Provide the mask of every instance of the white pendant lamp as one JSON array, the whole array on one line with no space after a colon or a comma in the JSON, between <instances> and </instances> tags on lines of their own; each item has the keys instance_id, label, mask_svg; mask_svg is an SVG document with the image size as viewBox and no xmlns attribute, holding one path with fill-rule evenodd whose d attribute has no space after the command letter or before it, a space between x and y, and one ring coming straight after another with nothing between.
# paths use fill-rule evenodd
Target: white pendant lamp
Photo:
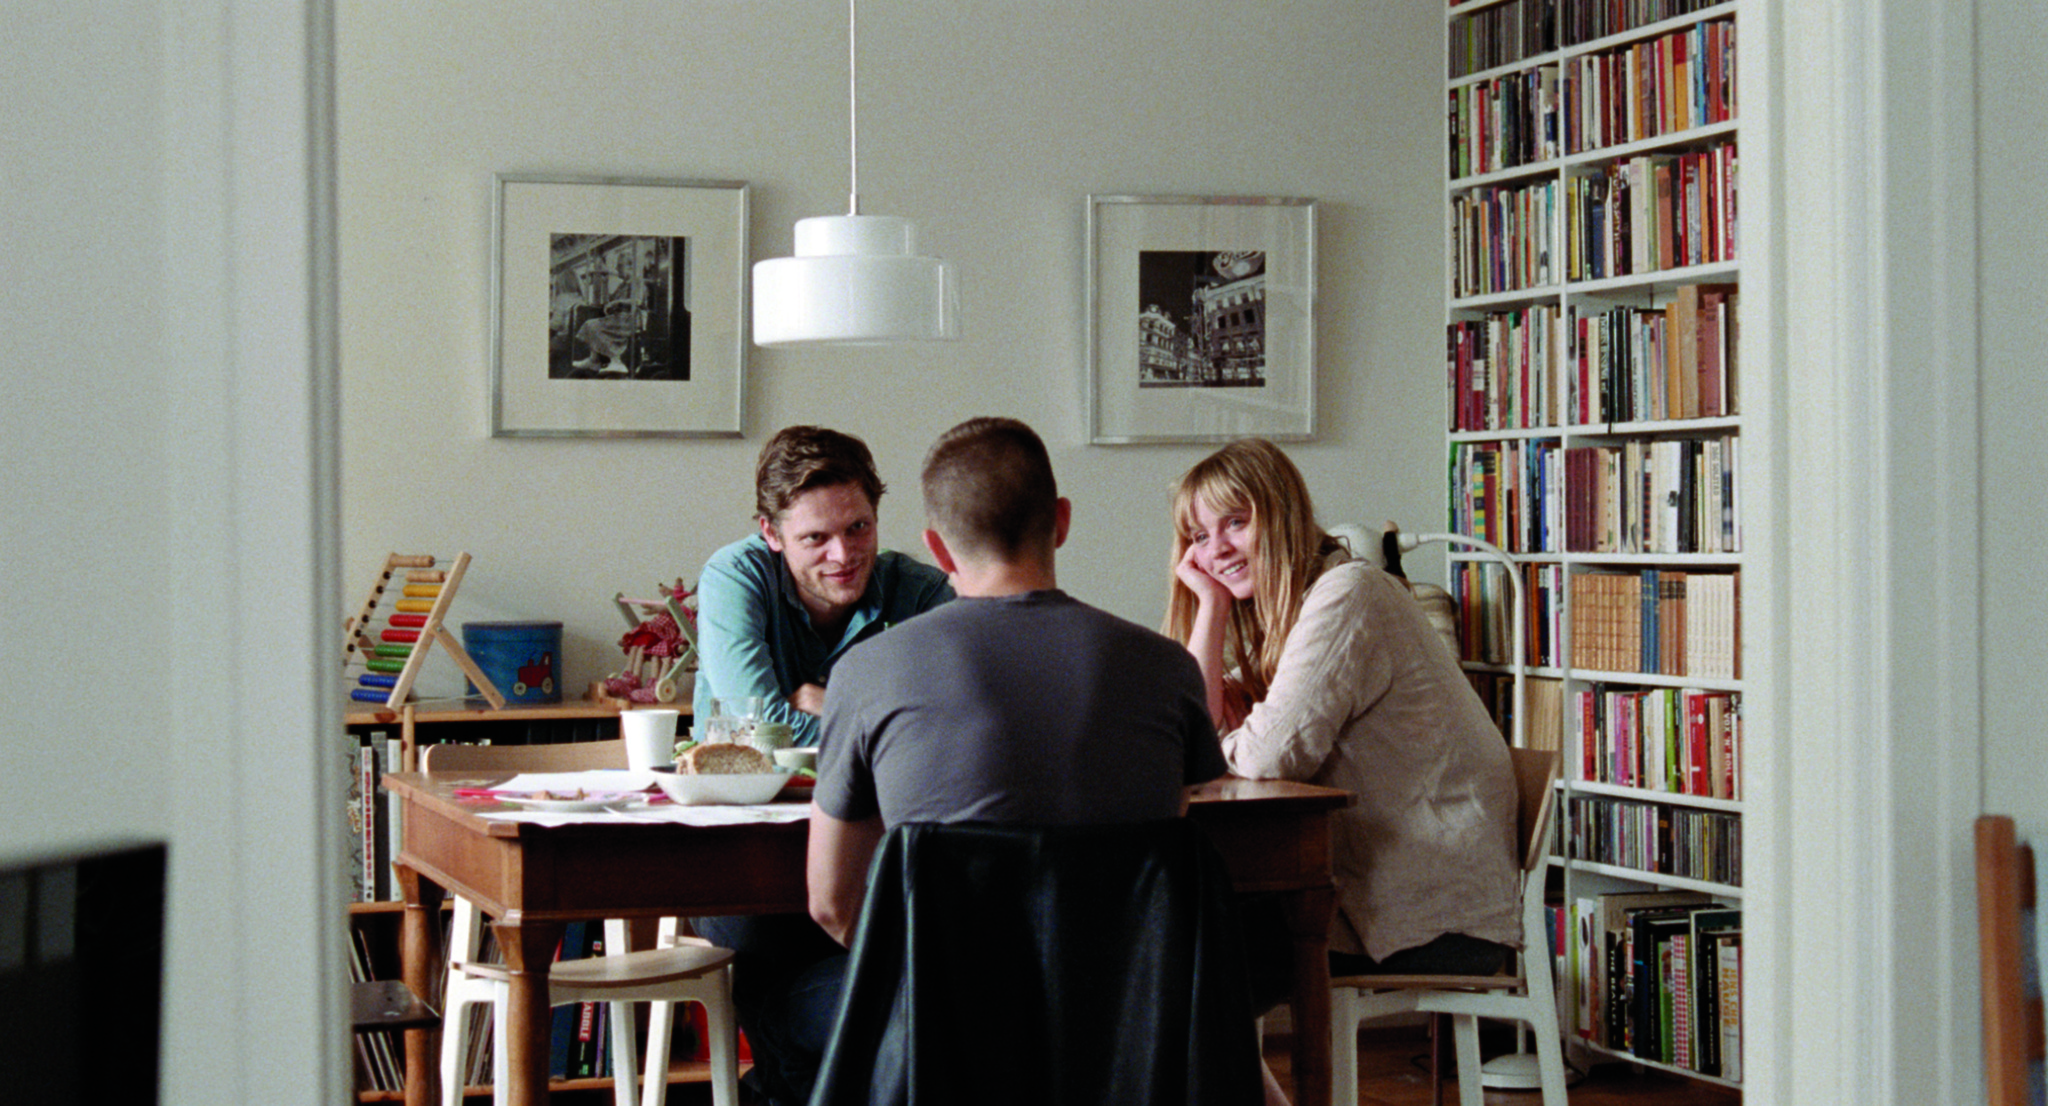
<instances>
[{"instance_id":1,"label":"white pendant lamp","mask_svg":"<svg viewBox=\"0 0 2048 1106\"><path fill-rule=\"evenodd\" d=\"M857 0L849 0L850 199L848 215L804 218L794 224L795 256L758 261L753 268L753 336L757 346L788 347L830 344L868 344L958 338L958 290L953 268L942 260L916 255L914 225L906 218L860 215L858 180L857 65Z\"/></svg>"}]
</instances>

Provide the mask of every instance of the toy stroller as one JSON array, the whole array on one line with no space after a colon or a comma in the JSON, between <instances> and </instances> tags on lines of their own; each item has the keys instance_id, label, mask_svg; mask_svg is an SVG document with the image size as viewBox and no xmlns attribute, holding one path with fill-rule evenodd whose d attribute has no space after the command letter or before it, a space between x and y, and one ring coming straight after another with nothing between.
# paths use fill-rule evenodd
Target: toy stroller
<instances>
[{"instance_id":1,"label":"toy stroller","mask_svg":"<svg viewBox=\"0 0 2048 1106\"><path fill-rule=\"evenodd\" d=\"M695 591L679 577L673 586L657 584L660 599L634 599L619 593L613 598L630 628L618 643L627 656L626 668L604 680L606 694L640 703L675 702L684 692L683 678L693 671L698 654L695 637Z\"/></svg>"}]
</instances>

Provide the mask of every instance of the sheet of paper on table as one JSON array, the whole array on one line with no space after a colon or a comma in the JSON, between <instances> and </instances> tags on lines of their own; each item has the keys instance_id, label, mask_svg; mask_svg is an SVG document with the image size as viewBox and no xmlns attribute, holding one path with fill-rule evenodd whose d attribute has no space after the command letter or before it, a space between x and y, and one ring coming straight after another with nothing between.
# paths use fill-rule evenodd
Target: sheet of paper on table
<instances>
[{"instance_id":1,"label":"sheet of paper on table","mask_svg":"<svg viewBox=\"0 0 2048 1106\"><path fill-rule=\"evenodd\" d=\"M479 812L479 816L489 820L527 823L550 827L587 823L665 823L701 826L794 822L808 818L809 803L785 802L754 805L686 805L664 802L613 810L589 812L549 812L514 810ZM493 785L493 791L529 793L547 790L552 793L645 791L659 794L654 772L606 769L571 772L525 773Z\"/></svg>"}]
</instances>

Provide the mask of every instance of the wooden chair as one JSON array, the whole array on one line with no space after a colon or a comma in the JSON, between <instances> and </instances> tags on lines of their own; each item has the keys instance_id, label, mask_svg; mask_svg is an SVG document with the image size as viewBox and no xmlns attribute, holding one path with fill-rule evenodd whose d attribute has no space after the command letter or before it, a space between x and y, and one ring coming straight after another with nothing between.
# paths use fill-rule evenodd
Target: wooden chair
<instances>
[{"instance_id":1,"label":"wooden chair","mask_svg":"<svg viewBox=\"0 0 2048 1106\"><path fill-rule=\"evenodd\" d=\"M1461 1106L1481 1106L1481 1098L1478 1018L1519 1020L1529 1025L1535 1040L1544 1106L1566 1106L1566 1079L1545 916L1544 882L1559 760L1555 752L1510 748L1518 789L1518 842L1522 865L1521 903L1524 947L1513 970L1490 976L1422 975L1365 975L1332 979L1332 1085L1339 1102L1357 1103L1357 1031L1361 1022L1399 1013L1418 1012L1452 1015Z\"/></svg>"},{"instance_id":2,"label":"wooden chair","mask_svg":"<svg viewBox=\"0 0 2048 1106\"><path fill-rule=\"evenodd\" d=\"M2043 1029L2043 1001L2038 982L2027 978L2026 942L2032 940L2036 894L2031 846L2018 842L2013 818L2001 815L1982 815L1975 825L1976 866L1987 1102L1992 1106L2027 1106L2031 1101L2032 1069L2048 1056Z\"/></svg>"},{"instance_id":3,"label":"wooden chair","mask_svg":"<svg viewBox=\"0 0 2048 1106\"><path fill-rule=\"evenodd\" d=\"M658 948L557 963L549 970L549 998L552 1005L597 1001L609 1002L615 1106L631 1106L640 1071L632 1002L651 1001L642 1106L660 1106L665 1100L674 1002L697 1002L707 1009L714 1106L738 1106L737 1025L731 998L729 966L733 953L692 937L677 937L677 918L662 919ZM467 1006L491 1004L496 1041L503 1042L507 1032L509 973L500 965L480 963L483 917L473 901L453 895L448 974L443 1000L445 1021L440 1062L443 1106L460 1106L464 1085L463 1064L469 1050ZM494 775L627 767L624 741L615 740L522 746L428 745L422 751L422 770L428 773ZM494 1102L508 1102L506 1052L502 1047L493 1049ZM626 925L622 919L605 921L607 949L626 948Z\"/></svg>"}]
</instances>

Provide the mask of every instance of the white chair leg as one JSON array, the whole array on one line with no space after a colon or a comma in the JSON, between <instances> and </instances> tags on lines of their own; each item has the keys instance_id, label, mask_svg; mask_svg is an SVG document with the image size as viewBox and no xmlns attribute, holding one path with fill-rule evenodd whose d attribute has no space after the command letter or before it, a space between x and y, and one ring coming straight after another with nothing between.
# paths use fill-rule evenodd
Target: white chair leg
<instances>
[{"instance_id":1,"label":"white chair leg","mask_svg":"<svg viewBox=\"0 0 2048 1106\"><path fill-rule=\"evenodd\" d=\"M509 1050L504 1046L509 1037L509 989L502 981L491 981L493 1019L492 1106L509 1106Z\"/></svg>"},{"instance_id":2,"label":"white chair leg","mask_svg":"<svg viewBox=\"0 0 2048 1106\"><path fill-rule=\"evenodd\" d=\"M1481 1066L1478 1019L1474 1014L1452 1014L1458 1083L1461 1106L1482 1106Z\"/></svg>"},{"instance_id":3,"label":"white chair leg","mask_svg":"<svg viewBox=\"0 0 2048 1106\"><path fill-rule=\"evenodd\" d=\"M737 1043L738 1028L731 995L730 969L726 966L706 978L712 983L711 1001L705 1002L713 1098L713 1106L739 1106L738 1090Z\"/></svg>"},{"instance_id":4,"label":"white chair leg","mask_svg":"<svg viewBox=\"0 0 2048 1106\"><path fill-rule=\"evenodd\" d=\"M611 1061L615 1106L634 1106L638 1081L639 1050L634 1021L634 1004L628 1000L608 1003L608 1045ZM624 955L628 950L628 931L625 919L608 919L604 922L606 955Z\"/></svg>"},{"instance_id":5,"label":"white chair leg","mask_svg":"<svg viewBox=\"0 0 2048 1106\"><path fill-rule=\"evenodd\" d=\"M649 1004L649 1017L641 1099L641 1106L665 1106L668 1076L677 1003L652 1000ZM665 948L674 944L680 930L680 920L674 916L660 919L654 948Z\"/></svg>"},{"instance_id":6,"label":"white chair leg","mask_svg":"<svg viewBox=\"0 0 2048 1106\"><path fill-rule=\"evenodd\" d=\"M1566 1079L1562 1042L1557 1032L1544 1032L1539 1025L1534 1032L1541 1084L1543 1106L1567 1106Z\"/></svg>"},{"instance_id":7,"label":"white chair leg","mask_svg":"<svg viewBox=\"0 0 2048 1106\"><path fill-rule=\"evenodd\" d=\"M1330 1010L1331 1106L1357 1106L1359 1087L1357 1044L1360 1020L1356 1008L1356 990L1348 987L1332 988Z\"/></svg>"},{"instance_id":8,"label":"white chair leg","mask_svg":"<svg viewBox=\"0 0 2048 1106\"><path fill-rule=\"evenodd\" d=\"M460 1106L463 1099L466 1061L470 1043L468 1006L488 1000L488 991L477 986L476 981L462 973L458 965L475 961L479 953L481 942L481 914L473 902L461 896L453 896L448 956L450 966L443 990L443 1033L439 1060L442 1106Z\"/></svg>"},{"instance_id":9,"label":"white chair leg","mask_svg":"<svg viewBox=\"0 0 2048 1106\"><path fill-rule=\"evenodd\" d=\"M673 1037L673 1030L678 1004L664 1001L651 1001L650 1008L644 1067L645 1074L640 1106L665 1106L668 1066Z\"/></svg>"},{"instance_id":10,"label":"white chair leg","mask_svg":"<svg viewBox=\"0 0 2048 1106\"><path fill-rule=\"evenodd\" d=\"M441 1048L439 1063L442 1106L459 1106L462 1097L463 1083L462 1058L468 1051L468 1039L469 1003L459 998L460 986L452 977L445 988Z\"/></svg>"},{"instance_id":11,"label":"white chair leg","mask_svg":"<svg viewBox=\"0 0 2048 1106\"><path fill-rule=\"evenodd\" d=\"M451 975L443 996L443 1033L440 1063L442 1106L461 1106L468 1077L468 1061L472 1048L472 1023L478 1012L477 1007L492 1005L492 994L488 982L467 976Z\"/></svg>"},{"instance_id":12,"label":"white chair leg","mask_svg":"<svg viewBox=\"0 0 2048 1106\"><path fill-rule=\"evenodd\" d=\"M608 1032L615 1106L634 1106L639 1075L639 1050L634 1021L634 1003L629 1001L610 1002L608 1013L610 1024ZM650 1071L649 1082L655 1081Z\"/></svg>"}]
</instances>

